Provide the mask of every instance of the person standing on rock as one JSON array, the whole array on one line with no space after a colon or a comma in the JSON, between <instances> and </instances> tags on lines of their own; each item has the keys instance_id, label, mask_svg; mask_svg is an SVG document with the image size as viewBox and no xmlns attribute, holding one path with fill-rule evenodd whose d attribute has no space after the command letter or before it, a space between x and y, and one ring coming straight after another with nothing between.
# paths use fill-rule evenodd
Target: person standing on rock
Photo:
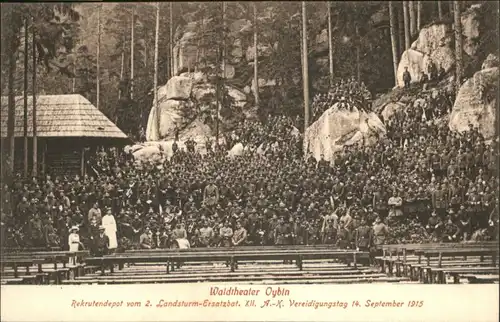
<instances>
[{"instance_id":1,"label":"person standing on rock","mask_svg":"<svg viewBox=\"0 0 500 322\"><path fill-rule=\"evenodd\" d=\"M437 80L438 76L438 70L436 65L431 58L430 60L429 58L428 65L428 73L430 81L434 81Z\"/></svg>"},{"instance_id":2,"label":"person standing on rock","mask_svg":"<svg viewBox=\"0 0 500 322\"><path fill-rule=\"evenodd\" d=\"M408 71L408 67L405 67L405 71L403 72L403 76L404 86L407 90L408 89L410 88L411 76L410 72Z\"/></svg>"}]
</instances>

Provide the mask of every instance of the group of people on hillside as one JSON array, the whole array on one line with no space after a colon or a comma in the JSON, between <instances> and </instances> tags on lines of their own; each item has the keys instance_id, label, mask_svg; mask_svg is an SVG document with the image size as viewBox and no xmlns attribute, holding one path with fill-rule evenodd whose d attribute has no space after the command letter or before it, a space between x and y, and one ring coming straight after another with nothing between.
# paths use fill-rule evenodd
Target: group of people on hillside
<instances>
[{"instance_id":1,"label":"group of people on hillside","mask_svg":"<svg viewBox=\"0 0 500 322\"><path fill-rule=\"evenodd\" d=\"M439 64L439 68L436 64L431 58L429 58L426 65L426 70L422 70L418 76L417 80L422 89L424 90L428 89L429 84L438 82L445 78L446 72L442 64ZM402 76L404 84L404 88L409 89L412 81L413 80L411 74L408 69L406 66Z\"/></svg>"},{"instance_id":2,"label":"group of people on hillside","mask_svg":"<svg viewBox=\"0 0 500 322\"><path fill-rule=\"evenodd\" d=\"M337 81L331 88L328 93L318 93L313 99L311 106L313 122L319 118L326 110L332 107L337 103L338 109L348 110L352 111L355 107L367 111L371 111L372 95L363 82L357 82L353 76L351 79Z\"/></svg>"},{"instance_id":3,"label":"group of people on hillside","mask_svg":"<svg viewBox=\"0 0 500 322\"><path fill-rule=\"evenodd\" d=\"M176 149L172 157L161 162L137 162L132 155L114 149L101 151L93 155L86 176L47 176L27 179L17 176L12 184L2 187L2 244L11 247L86 247L98 253L106 249L155 248L170 247L180 240L188 240L192 247L240 246L245 245L330 244L346 248L370 248L377 244L431 241L458 241L495 238L498 228L498 196L499 180L497 170L498 142L487 144L476 127L462 134L450 132L446 124L422 118L420 109L412 104L386 122L388 135L370 147L357 144L346 146L330 161L303 156L301 136L290 135L295 121L282 117L271 117L265 124L246 120L239 129L230 134L227 146L207 148L208 153L201 155L196 148ZM236 142L256 147L263 144L268 147L261 154L250 148L241 156L228 156L227 150Z\"/></svg>"}]
</instances>

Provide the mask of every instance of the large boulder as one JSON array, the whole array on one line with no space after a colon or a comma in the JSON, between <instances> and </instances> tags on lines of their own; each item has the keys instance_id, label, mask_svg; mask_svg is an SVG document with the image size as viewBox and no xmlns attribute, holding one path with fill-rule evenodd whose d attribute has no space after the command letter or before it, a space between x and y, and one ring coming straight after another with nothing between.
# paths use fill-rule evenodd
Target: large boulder
<instances>
[{"instance_id":1,"label":"large boulder","mask_svg":"<svg viewBox=\"0 0 500 322\"><path fill-rule=\"evenodd\" d=\"M167 82L166 86L161 87L161 90L166 90L166 93L160 92L158 93L159 97L163 97L168 100L186 100L190 98L191 93L193 85L193 81L191 77L183 76L174 76Z\"/></svg>"},{"instance_id":2,"label":"large boulder","mask_svg":"<svg viewBox=\"0 0 500 322\"><path fill-rule=\"evenodd\" d=\"M215 86L208 82L208 77L202 73L197 72L195 73L184 73L180 76L174 76L165 85L158 88L158 98L159 104L157 109L154 105L151 110L148 120L146 131L146 140L151 141L166 140L173 139L177 131L180 137L194 137L199 136L204 137L212 135L212 131L209 125L205 124L205 118L206 114L215 114L214 100L215 92ZM242 109L245 115L251 114L257 112L247 113L247 98L246 94L235 87L230 85L226 85L228 93L232 98L234 103L234 107ZM232 124L232 119L238 119L241 115L234 115L238 113L225 113L221 125Z\"/></svg>"},{"instance_id":3,"label":"large boulder","mask_svg":"<svg viewBox=\"0 0 500 322\"><path fill-rule=\"evenodd\" d=\"M259 58L270 56L272 52L273 48L270 47L272 46L258 44L260 45L257 46ZM254 61L255 57L255 53L254 46L249 46L246 51L246 55L245 56L247 61L252 62ZM277 47L277 43L274 44L275 50Z\"/></svg>"},{"instance_id":4,"label":"large boulder","mask_svg":"<svg viewBox=\"0 0 500 322\"><path fill-rule=\"evenodd\" d=\"M496 67L500 67L499 65L499 61L498 56L497 56L493 54L489 54L483 63L481 69L486 69Z\"/></svg>"},{"instance_id":5,"label":"large boulder","mask_svg":"<svg viewBox=\"0 0 500 322\"><path fill-rule=\"evenodd\" d=\"M455 65L455 53L453 49L449 46L441 46L432 51L430 55L431 60L441 66L442 66L446 73L453 69Z\"/></svg>"},{"instance_id":6,"label":"large boulder","mask_svg":"<svg viewBox=\"0 0 500 322\"><path fill-rule=\"evenodd\" d=\"M160 138L173 137L177 129L184 129L193 119L196 115L194 104L190 101L178 100L168 100L164 101L159 97L160 102L157 110L154 106L148 119L146 134L147 140L157 140ZM159 132L158 129L158 122L159 124ZM159 111L159 117L157 114Z\"/></svg>"},{"instance_id":7,"label":"large boulder","mask_svg":"<svg viewBox=\"0 0 500 322\"><path fill-rule=\"evenodd\" d=\"M151 162L155 163L162 162L164 158L162 150L161 150L159 145L151 145L147 146L144 146L141 148L133 152L133 155L136 161L141 162Z\"/></svg>"},{"instance_id":8,"label":"large boulder","mask_svg":"<svg viewBox=\"0 0 500 322\"><path fill-rule=\"evenodd\" d=\"M276 86L276 81L272 79L270 80L268 80L261 78L258 79L259 93L263 91L263 89ZM250 89L251 91L254 95L254 97L256 92L255 85L255 78L252 78Z\"/></svg>"},{"instance_id":9,"label":"large boulder","mask_svg":"<svg viewBox=\"0 0 500 322\"><path fill-rule=\"evenodd\" d=\"M452 29L450 25L442 23L443 24L435 24L427 26L421 29L419 33L419 36L416 41L412 44L411 48L425 54L429 55L439 47L448 46L451 44L451 40L450 33Z\"/></svg>"},{"instance_id":10,"label":"large boulder","mask_svg":"<svg viewBox=\"0 0 500 322\"><path fill-rule=\"evenodd\" d=\"M311 153L318 161L322 153L327 161L332 161L335 153L343 148L344 145L351 145L357 143L371 145L381 138L385 137L386 133L386 129L383 123L375 113L366 113L355 108L351 111L343 109L338 110L338 104L334 104L331 108L324 112L322 116L307 129L304 136L304 147L307 153Z\"/></svg>"},{"instance_id":11,"label":"large boulder","mask_svg":"<svg viewBox=\"0 0 500 322\"><path fill-rule=\"evenodd\" d=\"M245 148L242 143L237 143L227 152L230 157L242 156Z\"/></svg>"},{"instance_id":12,"label":"large boulder","mask_svg":"<svg viewBox=\"0 0 500 322\"><path fill-rule=\"evenodd\" d=\"M491 139L498 133L495 127L495 122L497 115L497 98L499 74L499 67L493 67L481 70L474 74L473 78L467 80L460 88L458 93L450 116L449 124L450 130L461 132L467 130L469 124L478 127L482 135L487 139ZM481 86L485 88L485 96L481 100L480 91Z\"/></svg>"}]
</instances>

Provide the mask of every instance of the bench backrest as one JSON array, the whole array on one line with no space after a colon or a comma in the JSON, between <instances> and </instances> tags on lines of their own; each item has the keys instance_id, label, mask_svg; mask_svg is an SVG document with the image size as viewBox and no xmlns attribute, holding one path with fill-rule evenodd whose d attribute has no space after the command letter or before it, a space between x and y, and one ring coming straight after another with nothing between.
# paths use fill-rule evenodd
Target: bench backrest
<instances>
[{"instance_id":1,"label":"bench backrest","mask_svg":"<svg viewBox=\"0 0 500 322\"><path fill-rule=\"evenodd\" d=\"M462 249L467 248L490 247L498 247L498 242L480 242L476 243L439 243L419 244L385 245L381 249L391 252L414 251L426 250L431 249L444 249L457 248Z\"/></svg>"},{"instance_id":2,"label":"bench backrest","mask_svg":"<svg viewBox=\"0 0 500 322\"><path fill-rule=\"evenodd\" d=\"M268 251L259 251L251 250L245 251L240 249L226 252L215 252L208 250L204 252L146 252L133 254L129 253L115 254L97 258L93 257L86 258L86 262L92 262L99 261L103 259L112 262L112 260L121 261L125 260L131 262L137 262L145 260L149 261L160 260L169 260L187 258L194 261L202 261L213 258L227 258L232 257L240 259L244 259L246 257L278 258L282 257L287 258L291 256L310 256L326 258L350 257L355 255L358 256L368 256L370 253L353 250L346 250L336 249L319 251L317 250L304 250L282 251L278 250Z\"/></svg>"},{"instance_id":3,"label":"bench backrest","mask_svg":"<svg viewBox=\"0 0 500 322\"><path fill-rule=\"evenodd\" d=\"M244 250L280 250L313 249L319 249L317 250L326 249L336 249L330 245L316 245L312 246L306 245L286 245L282 246L238 246L237 249ZM193 248L183 249L176 248L168 249L170 248L150 249L141 249L127 250L123 253L135 253L148 251L149 252L163 252L167 250L171 251L184 252L203 252L208 249L215 252L222 252L231 251L237 248L233 247L216 247L212 248L202 247L197 248Z\"/></svg>"},{"instance_id":4,"label":"bench backrest","mask_svg":"<svg viewBox=\"0 0 500 322\"><path fill-rule=\"evenodd\" d=\"M469 256L477 255L475 256L486 255L492 255L498 253L499 251L498 247L494 248L495 247L479 247L477 248L461 248L435 249L420 251L417 253L427 257L446 256L451 255L460 256L464 256L471 255Z\"/></svg>"}]
</instances>

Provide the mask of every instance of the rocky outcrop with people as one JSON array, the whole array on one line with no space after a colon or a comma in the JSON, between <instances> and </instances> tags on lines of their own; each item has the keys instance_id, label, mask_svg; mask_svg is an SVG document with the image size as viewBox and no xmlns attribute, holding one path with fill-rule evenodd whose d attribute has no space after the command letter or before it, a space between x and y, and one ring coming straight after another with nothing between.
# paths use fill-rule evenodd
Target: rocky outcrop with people
<instances>
[{"instance_id":1,"label":"rocky outcrop with people","mask_svg":"<svg viewBox=\"0 0 500 322\"><path fill-rule=\"evenodd\" d=\"M343 146L356 144L365 145L370 145L376 142L385 136L386 132L385 126L376 114L372 112L368 113L355 107L352 110L340 108L340 103L336 103L329 109L315 122L308 127L304 136L304 146L305 150L318 160L323 153L326 160L333 160L335 153L343 149Z\"/></svg>"},{"instance_id":2,"label":"rocky outcrop with people","mask_svg":"<svg viewBox=\"0 0 500 322\"><path fill-rule=\"evenodd\" d=\"M412 82L418 82L422 72L426 73L431 60L438 68L441 67L447 72L451 71L455 64L454 43L454 35L451 21L440 21L425 26L420 30L418 38L411 44L411 48L403 52L400 59L397 71L397 86L404 87L403 74L406 66L411 75ZM461 17L464 40L463 42L464 56L464 60L467 61L476 56L479 48L478 41L481 35L480 12L480 6L473 6L463 12Z\"/></svg>"},{"instance_id":3,"label":"rocky outcrop with people","mask_svg":"<svg viewBox=\"0 0 500 322\"><path fill-rule=\"evenodd\" d=\"M489 140L499 134L496 128L497 111L497 104L499 73L499 66L494 67L495 57L491 56L483 65L485 68L477 72L460 87L450 117L449 126L451 130L461 132L469 129L469 124L479 128L480 133ZM498 57L496 61L498 65Z\"/></svg>"}]
</instances>

